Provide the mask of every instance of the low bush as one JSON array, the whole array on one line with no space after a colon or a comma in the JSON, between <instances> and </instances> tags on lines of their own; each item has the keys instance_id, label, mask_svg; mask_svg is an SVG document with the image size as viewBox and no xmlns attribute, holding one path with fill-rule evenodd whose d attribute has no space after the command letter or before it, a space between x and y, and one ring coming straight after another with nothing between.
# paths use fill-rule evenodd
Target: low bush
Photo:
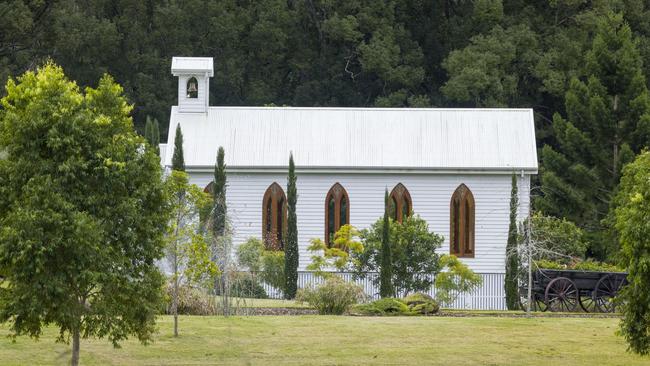
<instances>
[{"instance_id":1,"label":"low bush","mask_svg":"<svg viewBox=\"0 0 650 366\"><path fill-rule=\"evenodd\" d=\"M406 304L411 312L414 313L426 315L438 313L439 309L439 304L430 296L426 294L422 293L415 293L407 296L403 300Z\"/></svg>"},{"instance_id":2,"label":"low bush","mask_svg":"<svg viewBox=\"0 0 650 366\"><path fill-rule=\"evenodd\" d=\"M410 315L412 314L406 303L399 299L395 298L383 298L372 302L358 305L354 307L354 314L363 315L381 316L394 315Z\"/></svg>"},{"instance_id":3,"label":"low bush","mask_svg":"<svg viewBox=\"0 0 650 366\"><path fill-rule=\"evenodd\" d=\"M364 293L361 287L351 282L346 281L337 276L331 276L326 279L325 282L317 286L311 286L298 290L296 301L306 303L318 310L320 314L340 315L348 311L352 305L353 305L364 299Z\"/></svg>"},{"instance_id":4,"label":"low bush","mask_svg":"<svg viewBox=\"0 0 650 366\"><path fill-rule=\"evenodd\" d=\"M201 290L187 286L179 286L178 307L178 314L185 315L213 315L217 314L217 305L212 296ZM173 285L166 288L166 292L165 301L166 299L165 310L166 314L171 314Z\"/></svg>"},{"instance_id":5,"label":"low bush","mask_svg":"<svg viewBox=\"0 0 650 366\"><path fill-rule=\"evenodd\" d=\"M364 304L360 304L354 307L352 313L356 315L379 316L398 316L421 315L427 315L439 312L439 304L430 296L422 293L416 293L408 296L403 299L391 298L385 298Z\"/></svg>"},{"instance_id":6,"label":"low bush","mask_svg":"<svg viewBox=\"0 0 650 366\"><path fill-rule=\"evenodd\" d=\"M565 269L572 270L593 271L612 272L624 272L624 269L612 264L595 261L591 259L581 260L563 263L547 260L536 260L535 265L541 269L550 269L561 270Z\"/></svg>"}]
</instances>

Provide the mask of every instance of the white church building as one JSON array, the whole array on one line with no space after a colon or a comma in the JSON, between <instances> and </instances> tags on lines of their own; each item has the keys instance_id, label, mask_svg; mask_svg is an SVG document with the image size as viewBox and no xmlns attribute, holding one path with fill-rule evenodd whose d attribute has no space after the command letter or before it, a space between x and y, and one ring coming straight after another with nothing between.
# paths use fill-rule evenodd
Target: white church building
<instances>
[{"instance_id":1,"label":"white church building","mask_svg":"<svg viewBox=\"0 0 650 366\"><path fill-rule=\"evenodd\" d=\"M396 220L413 211L428 222L430 230L446 238L439 252L454 254L485 278L483 286L470 296L457 300L457 307L496 309L505 308L503 285L512 173L518 177L519 197L519 219L528 215L531 176L538 172L533 113L531 109L356 108L240 107L214 107L209 104L209 82L213 74L213 58L173 57L171 72L178 78L178 105L171 108L167 148L161 149L163 166L171 167L176 126L180 125L183 133L186 169L193 184L206 188L212 180L216 154L220 146L224 147L227 170L227 205L235 246L252 237L281 243L286 221L286 190L289 155L293 153L296 166L298 199L297 210L301 272L310 263L310 254L307 250L311 238L328 239L341 225L350 224L360 229L367 228L383 215L385 189L389 191L396 208Z\"/></svg>"}]
</instances>

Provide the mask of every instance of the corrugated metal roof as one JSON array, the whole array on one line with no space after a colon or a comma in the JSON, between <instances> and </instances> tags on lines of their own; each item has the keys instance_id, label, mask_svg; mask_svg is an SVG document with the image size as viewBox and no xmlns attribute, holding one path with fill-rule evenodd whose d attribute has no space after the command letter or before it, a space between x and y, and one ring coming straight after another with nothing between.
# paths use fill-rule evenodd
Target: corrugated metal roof
<instances>
[{"instance_id":1,"label":"corrugated metal roof","mask_svg":"<svg viewBox=\"0 0 650 366\"><path fill-rule=\"evenodd\" d=\"M172 63L171 70L173 75L187 74L196 73L202 73L207 72L211 78L213 75L213 57L172 57Z\"/></svg>"},{"instance_id":2,"label":"corrugated metal roof","mask_svg":"<svg viewBox=\"0 0 650 366\"><path fill-rule=\"evenodd\" d=\"M176 125L180 123L184 138L184 155L187 169L211 168L214 164L218 147L223 146L226 153L226 164L232 169L258 169L287 168L289 152L293 152L297 168L326 170L343 169L353 170L474 171L488 171L493 170L538 172L533 113L531 109L396 109L374 108L304 108L250 107L211 107L206 114L179 113L177 107L172 107L168 143L173 146ZM172 148L166 150L165 165L171 165Z\"/></svg>"}]
</instances>

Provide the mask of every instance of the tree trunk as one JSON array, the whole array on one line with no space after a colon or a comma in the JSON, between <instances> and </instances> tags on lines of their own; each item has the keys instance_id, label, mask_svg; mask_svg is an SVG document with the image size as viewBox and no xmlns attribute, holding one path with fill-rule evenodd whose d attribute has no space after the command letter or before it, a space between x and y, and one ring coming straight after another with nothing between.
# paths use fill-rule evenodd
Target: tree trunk
<instances>
[{"instance_id":1,"label":"tree trunk","mask_svg":"<svg viewBox=\"0 0 650 366\"><path fill-rule=\"evenodd\" d=\"M174 328L173 333L174 337L178 337L178 301L179 293L178 254L177 242L175 240L174 245L174 254L173 259L174 273L173 292L172 307L172 311L174 318Z\"/></svg>"},{"instance_id":2,"label":"tree trunk","mask_svg":"<svg viewBox=\"0 0 650 366\"><path fill-rule=\"evenodd\" d=\"M78 366L79 364L80 339L80 334L79 329L74 329L73 332L72 352L71 365L74 366Z\"/></svg>"},{"instance_id":3,"label":"tree trunk","mask_svg":"<svg viewBox=\"0 0 650 366\"><path fill-rule=\"evenodd\" d=\"M174 285L174 289L172 309L173 314L174 318L174 337L178 337L178 299L179 293L178 284L178 280L179 279L175 278Z\"/></svg>"}]
</instances>

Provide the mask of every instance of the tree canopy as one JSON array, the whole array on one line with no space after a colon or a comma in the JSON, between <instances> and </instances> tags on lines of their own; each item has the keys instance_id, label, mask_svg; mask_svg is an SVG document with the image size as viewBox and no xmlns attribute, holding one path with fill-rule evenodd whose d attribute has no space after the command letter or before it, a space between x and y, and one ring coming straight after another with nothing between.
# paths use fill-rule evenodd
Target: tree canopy
<instances>
[{"instance_id":1,"label":"tree canopy","mask_svg":"<svg viewBox=\"0 0 650 366\"><path fill-rule=\"evenodd\" d=\"M116 345L131 334L144 342L150 341L161 296L162 276L154 262L163 256L162 236L167 222L166 203L158 157L133 130L130 106L122 94L122 88L108 76L102 77L97 88L87 88L82 92L77 85L66 78L61 68L48 63L34 72L27 72L16 80L10 79L6 85L7 95L0 101L0 150L4 150L7 158L0 161L0 270L6 281L0 287L0 322L9 321L14 335L39 336L44 326L52 324L59 328L61 341L73 340L72 364L78 364L79 338L105 337Z\"/></svg>"}]
</instances>

